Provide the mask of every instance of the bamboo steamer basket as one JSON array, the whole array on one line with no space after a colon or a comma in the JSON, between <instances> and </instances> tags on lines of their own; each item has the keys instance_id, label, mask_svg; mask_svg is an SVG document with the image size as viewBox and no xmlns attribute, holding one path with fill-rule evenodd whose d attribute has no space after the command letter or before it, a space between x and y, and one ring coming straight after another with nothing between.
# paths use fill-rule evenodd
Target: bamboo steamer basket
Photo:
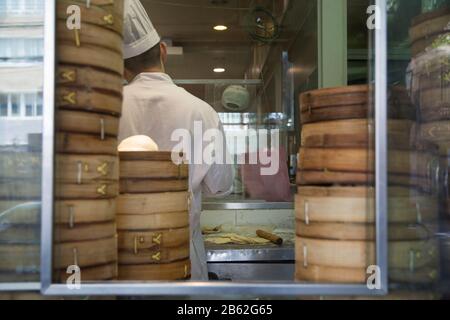
<instances>
[{"instance_id":1,"label":"bamboo steamer basket","mask_svg":"<svg viewBox=\"0 0 450 320\"><path fill-rule=\"evenodd\" d=\"M188 279L190 276L190 269L191 267L190 260L183 260L180 261L162 265L156 264L138 265L120 266L119 275L119 280L134 281L138 280L145 281L159 281L182 280Z\"/></svg>"},{"instance_id":2,"label":"bamboo steamer basket","mask_svg":"<svg viewBox=\"0 0 450 320\"><path fill-rule=\"evenodd\" d=\"M97 135L101 139L106 136L117 137L119 129L119 118L113 116L94 113L62 110L59 110L56 115L57 119L57 130L63 132L90 134Z\"/></svg>"},{"instance_id":3,"label":"bamboo steamer basket","mask_svg":"<svg viewBox=\"0 0 450 320\"><path fill-rule=\"evenodd\" d=\"M134 231L120 230L118 236L118 247L120 250L129 251L137 254L143 250L150 250L156 248L176 248L181 246L184 244L189 244L190 238L189 227L183 227L185 228L160 230L138 231Z\"/></svg>"},{"instance_id":4,"label":"bamboo steamer basket","mask_svg":"<svg viewBox=\"0 0 450 320\"><path fill-rule=\"evenodd\" d=\"M167 192L165 193L143 194L132 194L120 195L117 200L117 215L149 215L161 213L186 212L189 210L189 192Z\"/></svg>"},{"instance_id":5,"label":"bamboo steamer basket","mask_svg":"<svg viewBox=\"0 0 450 320\"><path fill-rule=\"evenodd\" d=\"M89 241L83 241L60 243L54 245L54 260L53 265L54 269L66 269L70 266L75 265L79 266L82 271L84 267L93 267L113 263L117 261L117 237L112 237L110 238L93 240Z\"/></svg>"},{"instance_id":6,"label":"bamboo steamer basket","mask_svg":"<svg viewBox=\"0 0 450 320\"><path fill-rule=\"evenodd\" d=\"M33 273L28 273L6 272L1 272L0 270L0 283L29 283L34 282L36 283L40 282L40 273L41 272L37 271ZM0 301L3 298L0 294Z\"/></svg>"},{"instance_id":7,"label":"bamboo steamer basket","mask_svg":"<svg viewBox=\"0 0 450 320\"><path fill-rule=\"evenodd\" d=\"M88 66L115 73L119 76L123 75L124 68L123 55L111 50L98 46L86 45L78 47L73 43L62 43L57 45L58 61L61 64L68 64L82 66Z\"/></svg>"},{"instance_id":8,"label":"bamboo steamer basket","mask_svg":"<svg viewBox=\"0 0 450 320\"><path fill-rule=\"evenodd\" d=\"M367 278L366 268L371 265L375 265L375 244L371 241L349 241L314 239L297 237L296 246L296 279L308 281L350 283L365 283ZM393 271L389 278L395 281L415 283L425 283L437 281L438 273L438 265L439 257L436 240L396 241L390 241L389 246L389 270Z\"/></svg>"},{"instance_id":9,"label":"bamboo steamer basket","mask_svg":"<svg viewBox=\"0 0 450 320\"><path fill-rule=\"evenodd\" d=\"M143 193L168 192L187 191L189 184L188 180L189 172L188 164L175 164L172 160L172 153L168 152L123 152L119 154L121 159L120 166L120 192L125 194L128 193Z\"/></svg>"},{"instance_id":10,"label":"bamboo steamer basket","mask_svg":"<svg viewBox=\"0 0 450 320\"><path fill-rule=\"evenodd\" d=\"M375 223L374 198L374 189L370 187L298 187L298 193L295 198L296 219L300 221L312 223L350 223L371 224ZM413 189L398 187L389 188L388 206L389 212L388 220L391 224L421 224L434 225L438 220L438 202L437 198Z\"/></svg>"},{"instance_id":11,"label":"bamboo steamer basket","mask_svg":"<svg viewBox=\"0 0 450 320\"><path fill-rule=\"evenodd\" d=\"M107 137L103 139L99 136L95 135L72 133L60 132L56 134L56 144L55 146L58 153L65 154L94 155L98 154L107 155L117 155L117 150L118 142L117 138Z\"/></svg>"},{"instance_id":12,"label":"bamboo steamer basket","mask_svg":"<svg viewBox=\"0 0 450 320\"><path fill-rule=\"evenodd\" d=\"M40 249L39 245L21 244L0 244L0 256L5 258L0 259L0 273L4 273L6 272L11 273L13 272L20 275L24 274L28 275L38 273L40 269Z\"/></svg>"},{"instance_id":13,"label":"bamboo steamer basket","mask_svg":"<svg viewBox=\"0 0 450 320\"><path fill-rule=\"evenodd\" d=\"M7 179L11 178L18 179L22 179L39 178L41 174L41 168L42 162L40 153L26 152L12 152L2 151L0 154L0 179Z\"/></svg>"},{"instance_id":14,"label":"bamboo steamer basket","mask_svg":"<svg viewBox=\"0 0 450 320\"><path fill-rule=\"evenodd\" d=\"M412 25L410 32L410 36L412 44L412 52L413 56L414 56L422 52L433 42L435 38L443 34L448 33L448 24L450 20L450 7L446 6L440 9L420 15L412 20Z\"/></svg>"},{"instance_id":15,"label":"bamboo steamer basket","mask_svg":"<svg viewBox=\"0 0 450 320\"><path fill-rule=\"evenodd\" d=\"M4 179L0 180L0 199L9 200L27 200L31 201L40 199L41 195L41 184L38 178L34 179L21 179L19 180L11 178L12 179Z\"/></svg>"},{"instance_id":16,"label":"bamboo steamer basket","mask_svg":"<svg viewBox=\"0 0 450 320\"><path fill-rule=\"evenodd\" d=\"M105 200L77 200L55 201L55 212L54 223L68 227L75 226L79 224L83 225L88 224L97 224L114 221L116 213L116 199L107 199Z\"/></svg>"},{"instance_id":17,"label":"bamboo steamer basket","mask_svg":"<svg viewBox=\"0 0 450 320\"><path fill-rule=\"evenodd\" d=\"M157 264L161 264L161 267L164 267L164 264L179 261L184 259L188 259L190 254L190 245L188 241L187 244L178 247L170 248L158 248L140 250L137 254L131 251L127 251L119 250L119 262L120 266L119 269L124 265L136 265Z\"/></svg>"},{"instance_id":18,"label":"bamboo steamer basket","mask_svg":"<svg viewBox=\"0 0 450 320\"><path fill-rule=\"evenodd\" d=\"M85 67L74 65L69 65L59 64L56 77L56 82L59 87L67 86L70 87L88 87L100 91L104 91L122 97L123 89L123 79L115 73L102 71L92 67Z\"/></svg>"},{"instance_id":19,"label":"bamboo steamer basket","mask_svg":"<svg viewBox=\"0 0 450 320\"><path fill-rule=\"evenodd\" d=\"M0 224L15 225L19 224L26 226L33 226L39 224L40 218L41 205L40 201L32 202L34 201L29 202L25 201L0 200Z\"/></svg>"},{"instance_id":20,"label":"bamboo steamer basket","mask_svg":"<svg viewBox=\"0 0 450 320\"><path fill-rule=\"evenodd\" d=\"M61 200L96 200L113 199L117 197L119 193L119 189L118 182L110 181L98 181L93 183L83 184L58 184L55 189L55 195L56 199Z\"/></svg>"},{"instance_id":21,"label":"bamboo steamer basket","mask_svg":"<svg viewBox=\"0 0 450 320\"><path fill-rule=\"evenodd\" d=\"M120 194L135 194L151 193L176 191L187 191L189 186L189 181L186 179L179 180L169 179L120 179Z\"/></svg>"},{"instance_id":22,"label":"bamboo steamer basket","mask_svg":"<svg viewBox=\"0 0 450 320\"><path fill-rule=\"evenodd\" d=\"M58 154L56 157L56 181L63 183L67 183L82 184L91 182L108 180L113 181L118 181L119 177L119 166L117 157L104 155L97 155L93 156L87 155L68 155Z\"/></svg>"},{"instance_id":23,"label":"bamboo steamer basket","mask_svg":"<svg viewBox=\"0 0 450 320\"><path fill-rule=\"evenodd\" d=\"M118 266L116 262L107 264L93 267L86 267L81 269L81 284L85 283L103 281L110 281L117 280L118 274ZM55 270L53 273L53 280L59 283L66 283L68 279L72 274L65 271L67 270Z\"/></svg>"},{"instance_id":24,"label":"bamboo steamer basket","mask_svg":"<svg viewBox=\"0 0 450 320\"><path fill-rule=\"evenodd\" d=\"M321 89L307 92L300 95L301 113L301 120L303 124L325 121L349 119L368 119L368 109L370 93L370 87L366 85L360 86L349 86L345 87Z\"/></svg>"},{"instance_id":25,"label":"bamboo steamer basket","mask_svg":"<svg viewBox=\"0 0 450 320\"><path fill-rule=\"evenodd\" d=\"M374 155L372 150L362 149L324 148L301 148L298 161L298 166L299 170L297 178L298 185L355 184L367 184L373 182L373 163ZM436 162L436 156L430 153L406 150L391 150L391 155L389 161L389 172L392 176L390 178L393 183L404 185L411 185L415 186L419 183L422 188L427 188L426 182L431 178L431 170ZM410 176L422 178L423 181L416 181Z\"/></svg>"},{"instance_id":26,"label":"bamboo steamer basket","mask_svg":"<svg viewBox=\"0 0 450 320\"><path fill-rule=\"evenodd\" d=\"M79 30L71 30L67 28L66 19L62 20L58 20L56 24L57 32L57 41L60 43L73 43L77 46L91 45L103 47L116 52L122 55L123 49L123 44L122 36L113 30L108 29L94 24L85 23L81 23Z\"/></svg>"},{"instance_id":27,"label":"bamboo steamer basket","mask_svg":"<svg viewBox=\"0 0 450 320\"><path fill-rule=\"evenodd\" d=\"M417 117L417 111L410 96L409 95L409 91L403 86L399 85L389 86L388 93L388 121L395 119L404 119L411 120L415 121Z\"/></svg>"},{"instance_id":28,"label":"bamboo steamer basket","mask_svg":"<svg viewBox=\"0 0 450 320\"><path fill-rule=\"evenodd\" d=\"M0 244L39 244L40 240L40 229L39 225L11 225L5 224L0 221Z\"/></svg>"},{"instance_id":29,"label":"bamboo steamer basket","mask_svg":"<svg viewBox=\"0 0 450 320\"><path fill-rule=\"evenodd\" d=\"M58 0L56 8L56 14L58 19L67 20L67 8L72 5L77 5L80 9L81 22L85 24L90 24L100 26L105 29L114 31L120 35L123 33L123 22L124 2L123 0L107 1L91 1L89 5L84 1L80 0Z\"/></svg>"},{"instance_id":30,"label":"bamboo steamer basket","mask_svg":"<svg viewBox=\"0 0 450 320\"><path fill-rule=\"evenodd\" d=\"M66 86L62 87L61 86L56 89L56 103L59 109L64 109L84 111L103 113L116 116L120 116L122 107L122 98L116 95L103 92L96 90L91 90L85 87L70 87Z\"/></svg>"},{"instance_id":31,"label":"bamboo steamer basket","mask_svg":"<svg viewBox=\"0 0 450 320\"><path fill-rule=\"evenodd\" d=\"M350 120L342 120L322 122L318 123L306 124L302 127L302 131L301 146L307 148L368 148L373 145L373 132L374 122L366 119L352 119ZM402 148L411 149L415 142L413 132L413 122L408 120L388 120L389 147L394 148Z\"/></svg>"},{"instance_id":32,"label":"bamboo steamer basket","mask_svg":"<svg viewBox=\"0 0 450 320\"><path fill-rule=\"evenodd\" d=\"M353 224L345 223L308 223L298 220L296 222L296 234L301 237L306 238L312 238L338 240L370 240L374 241L376 237L376 229L374 224L352 223ZM416 224L412 225L398 224L390 224L388 230L390 241L415 240L427 240L434 236L439 230L438 225L432 225Z\"/></svg>"},{"instance_id":33,"label":"bamboo steamer basket","mask_svg":"<svg viewBox=\"0 0 450 320\"><path fill-rule=\"evenodd\" d=\"M132 230L136 231L149 230L173 229L182 228L189 226L189 211L178 212L162 213L142 215L142 214L117 214L117 225L119 231L124 230Z\"/></svg>"},{"instance_id":34,"label":"bamboo steamer basket","mask_svg":"<svg viewBox=\"0 0 450 320\"><path fill-rule=\"evenodd\" d=\"M116 236L116 225L114 221L109 222L94 224L74 224L72 227L63 225L57 225L55 228L54 241L58 243L74 242L79 241L86 241L102 239L109 238Z\"/></svg>"}]
</instances>

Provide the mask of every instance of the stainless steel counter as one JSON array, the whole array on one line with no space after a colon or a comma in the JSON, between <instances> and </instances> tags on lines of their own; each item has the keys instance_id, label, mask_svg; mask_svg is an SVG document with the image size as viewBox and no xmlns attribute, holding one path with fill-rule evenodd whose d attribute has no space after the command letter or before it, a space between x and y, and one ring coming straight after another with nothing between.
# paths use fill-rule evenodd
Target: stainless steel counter
<instances>
[{"instance_id":1,"label":"stainless steel counter","mask_svg":"<svg viewBox=\"0 0 450 320\"><path fill-rule=\"evenodd\" d=\"M206 246L207 252L208 268L209 272L216 274L219 280L238 281L291 281L294 279L295 263L295 254L294 245L288 244L281 246L270 245L260 246L244 246L234 245Z\"/></svg>"},{"instance_id":2,"label":"stainless steel counter","mask_svg":"<svg viewBox=\"0 0 450 320\"><path fill-rule=\"evenodd\" d=\"M206 199L203 203L202 208L207 211L222 210L294 210L294 202L270 202L254 200L246 200L224 199Z\"/></svg>"}]
</instances>

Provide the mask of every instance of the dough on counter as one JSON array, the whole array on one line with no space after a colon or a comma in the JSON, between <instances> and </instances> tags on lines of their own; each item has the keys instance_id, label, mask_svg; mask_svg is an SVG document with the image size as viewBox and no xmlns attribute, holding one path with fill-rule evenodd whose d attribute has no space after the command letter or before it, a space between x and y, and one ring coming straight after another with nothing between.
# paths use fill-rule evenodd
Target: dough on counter
<instances>
[{"instance_id":1,"label":"dough on counter","mask_svg":"<svg viewBox=\"0 0 450 320\"><path fill-rule=\"evenodd\" d=\"M207 243L220 245L227 244L251 245L258 245L267 244L271 241L261 238L257 237L251 237L243 236L236 234L226 233L228 234L217 234L205 237L205 242Z\"/></svg>"},{"instance_id":2,"label":"dough on counter","mask_svg":"<svg viewBox=\"0 0 450 320\"><path fill-rule=\"evenodd\" d=\"M159 150L159 148L157 144L149 137L144 135L136 135L138 136L133 136L122 141L119 146L118 149L119 152L155 152Z\"/></svg>"}]
</instances>

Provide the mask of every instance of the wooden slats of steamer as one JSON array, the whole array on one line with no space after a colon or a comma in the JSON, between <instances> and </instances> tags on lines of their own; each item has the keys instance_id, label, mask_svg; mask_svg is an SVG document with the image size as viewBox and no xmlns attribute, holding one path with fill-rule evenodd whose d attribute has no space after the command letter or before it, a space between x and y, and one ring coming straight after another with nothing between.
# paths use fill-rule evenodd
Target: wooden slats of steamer
<instances>
[{"instance_id":1,"label":"wooden slats of steamer","mask_svg":"<svg viewBox=\"0 0 450 320\"><path fill-rule=\"evenodd\" d=\"M175 280L186 279L190 277L190 258L189 204L190 195L188 191L189 185L189 178L188 166L184 164L175 164L172 160L172 155L175 161L179 155L174 155L169 152L120 152L120 195L118 201L117 216L119 240L119 279L136 281L167 280Z\"/></svg>"},{"instance_id":2,"label":"wooden slats of steamer","mask_svg":"<svg viewBox=\"0 0 450 320\"><path fill-rule=\"evenodd\" d=\"M297 182L298 190L296 197L296 280L326 283L365 283L368 276L366 272L368 266L376 264L375 255L374 162L374 124L370 117L372 89L367 85L317 90L305 93L300 96L302 121L301 148L299 153ZM438 212L436 198L431 195L430 167L437 159L433 146L417 142L415 133L415 111L404 88L394 86L390 91L389 101L390 106L388 126L390 155L389 170L390 185L396 186L390 189L389 214L390 223L389 238L389 261L391 280L402 282L431 282L438 278L438 254L433 236L437 228L436 221Z\"/></svg>"},{"instance_id":3,"label":"wooden slats of steamer","mask_svg":"<svg viewBox=\"0 0 450 320\"><path fill-rule=\"evenodd\" d=\"M59 0L57 4L57 31L56 116L56 149L55 196L57 200L55 207L55 246L54 251L55 281L65 281L67 266L78 265L81 269L82 281L112 280L117 278L117 254L116 201L119 191L118 128L122 105L122 84L123 66L122 41L124 0L92 0L88 2L80 0ZM66 25L67 9L71 5L78 5L81 10L81 29L69 30Z\"/></svg>"}]
</instances>

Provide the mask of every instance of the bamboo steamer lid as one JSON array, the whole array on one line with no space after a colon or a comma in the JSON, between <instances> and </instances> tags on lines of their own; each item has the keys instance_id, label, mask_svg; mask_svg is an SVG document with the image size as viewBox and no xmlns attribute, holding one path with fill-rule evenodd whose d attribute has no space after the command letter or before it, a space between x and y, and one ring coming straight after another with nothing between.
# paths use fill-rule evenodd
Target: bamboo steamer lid
<instances>
[{"instance_id":1,"label":"bamboo steamer lid","mask_svg":"<svg viewBox=\"0 0 450 320\"><path fill-rule=\"evenodd\" d=\"M349 120L342 120L322 122L318 123L306 124L302 127L302 136L301 143L302 147L311 148L367 148L373 144L373 131L374 125L373 121L362 119L353 119ZM408 120L388 120L388 127L389 143L391 147L409 149L414 145L413 126L413 122Z\"/></svg>"},{"instance_id":2,"label":"bamboo steamer lid","mask_svg":"<svg viewBox=\"0 0 450 320\"><path fill-rule=\"evenodd\" d=\"M40 249L39 245L21 244L0 244L0 257L8 257L0 259L0 272L14 272L18 274L27 274L39 272L40 266Z\"/></svg>"},{"instance_id":3,"label":"bamboo steamer lid","mask_svg":"<svg viewBox=\"0 0 450 320\"><path fill-rule=\"evenodd\" d=\"M108 264L92 267L84 268L81 269L81 284L96 281L105 281L116 280L118 276L118 267L117 262L113 262ZM65 270L56 270L53 272L54 276L53 280L60 283L66 283L68 279L72 274L68 274Z\"/></svg>"},{"instance_id":4,"label":"bamboo steamer lid","mask_svg":"<svg viewBox=\"0 0 450 320\"><path fill-rule=\"evenodd\" d=\"M53 265L54 269L66 269L68 266L75 265L79 266L83 271L83 267L91 267L105 265L117 261L117 240L116 236L111 238L94 240L89 241L71 242L55 244L54 247L54 261Z\"/></svg>"},{"instance_id":5,"label":"bamboo steamer lid","mask_svg":"<svg viewBox=\"0 0 450 320\"><path fill-rule=\"evenodd\" d=\"M135 193L139 194L146 193L155 193L175 191L175 192L182 191L187 191L189 187L189 181L186 179L178 180L180 179L120 179L120 194Z\"/></svg>"},{"instance_id":6,"label":"bamboo steamer lid","mask_svg":"<svg viewBox=\"0 0 450 320\"><path fill-rule=\"evenodd\" d=\"M119 193L119 189L118 182L108 181L96 181L96 182L81 184L72 184L58 183L55 188L55 195L56 199L61 200L97 200L112 199L117 197Z\"/></svg>"},{"instance_id":7,"label":"bamboo steamer lid","mask_svg":"<svg viewBox=\"0 0 450 320\"><path fill-rule=\"evenodd\" d=\"M59 225L55 226L54 241L58 243L85 241L95 240L116 237L116 225L114 221L110 222L93 224L75 224L71 227L64 225Z\"/></svg>"},{"instance_id":8,"label":"bamboo steamer lid","mask_svg":"<svg viewBox=\"0 0 450 320\"><path fill-rule=\"evenodd\" d=\"M444 120L450 118L450 81L449 85L445 87L441 87L426 89L421 90L418 103L420 104L421 117L422 121L427 121Z\"/></svg>"},{"instance_id":9,"label":"bamboo steamer lid","mask_svg":"<svg viewBox=\"0 0 450 320\"><path fill-rule=\"evenodd\" d=\"M36 177L36 179L22 179L18 180L11 178L13 179L6 179L0 180L0 199L13 200L36 200L40 199L41 195L41 184Z\"/></svg>"},{"instance_id":10,"label":"bamboo steamer lid","mask_svg":"<svg viewBox=\"0 0 450 320\"><path fill-rule=\"evenodd\" d=\"M116 73L117 75L122 76L124 69L123 55L111 50L97 46L85 45L81 47L77 47L76 44L70 43L62 43L57 45L58 61L61 64L70 64L82 66L89 66Z\"/></svg>"},{"instance_id":11,"label":"bamboo steamer lid","mask_svg":"<svg viewBox=\"0 0 450 320\"><path fill-rule=\"evenodd\" d=\"M148 250L156 247L167 248L179 247L189 242L190 236L189 228L172 229L148 231L131 231L119 230L118 237L118 248L121 250L131 251L138 254L141 250Z\"/></svg>"},{"instance_id":12,"label":"bamboo steamer lid","mask_svg":"<svg viewBox=\"0 0 450 320\"><path fill-rule=\"evenodd\" d=\"M66 20L58 20L56 25L57 31L57 41L60 43L70 43L74 44L78 47L88 45L100 46L121 54L123 53L123 43L122 36L117 33L116 32L94 24L81 23L80 29L75 30L71 30L67 28Z\"/></svg>"},{"instance_id":13,"label":"bamboo steamer lid","mask_svg":"<svg viewBox=\"0 0 450 320\"><path fill-rule=\"evenodd\" d=\"M295 198L296 219L304 222L317 223L375 223L374 198L374 189L370 187L308 187L298 187L298 193ZM417 224L425 223L432 224L438 220L438 211L437 198L420 192L413 189L398 187L390 187L388 201L389 214L388 218L390 223Z\"/></svg>"},{"instance_id":14,"label":"bamboo steamer lid","mask_svg":"<svg viewBox=\"0 0 450 320\"><path fill-rule=\"evenodd\" d=\"M40 178L41 174L42 161L40 153L28 152L12 152L2 151L0 154L0 179L4 178L25 179L36 178Z\"/></svg>"},{"instance_id":15,"label":"bamboo steamer lid","mask_svg":"<svg viewBox=\"0 0 450 320\"><path fill-rule=\"evenodd\" d=\"M158 213L185 212L189 210L189 192L168 192L166 193L142 194L132 194L120 195L117 200L117 213L121 215L150 215Z\"/></svg>"},{"instance_id":16,"label":"bamboo steamer lid","mask_svg":"<svg viewBox=\"0 0 450 320\"><path fill-rule=\"evenodd\" d=\"M120 116L122 107L122 98L116 95L113 95L83 87L83 88L65 86L56 88L56 103L59 109L65 109L74 110L95 112L108 114L118 116Z\"/></svg>"},{"instance_id":17,"label":"bamboo steamer lid","mask_svg":"<svg viewBox=\"0 0 450 320\"><path fill-rule=\"evenodd\" d=\"M93 134L99 136L100 138L107 136L117 137L119 129L119 118L113 116L94 113L62 110L59 110L56 115L57 121L56 123L57 127L57 131L66 132L78 133Z\"/></svg>"},{"instance_id":18,"label":"bamboo steamer lid","mask_svg":"<svg viewBox=\"0 0 450 320\"><path fill-rule=\"evenodd\" d=\"M128 215L117 214L117 226L119 231L126 230L134 230L139 232L143 230L151 230L172 229L183 228L189 226L189 214L188 210L183 212L179 212L161 213L144 215L140 214L134 215Z\"/></svg>"},{"instance_id":19,"label":"bamboo steamer lid","mask_svg":"<svg viewBox=\"0 0 450 320\"><path fill-rule=\"evenodd\" d=\"M432 48L435 48L437 44L443 41L444 41L450 37L450 33L448 30L446 31L443 30L442 33L437 35L433 37L425 38L420 39L411 45L411 51L413 54L413 56L418 56L429 50L432 50Z\"/></svg>"},{"instance_id":20,"label":"bamboo steamer lid","mask_svg":"<svg viewBox=\"0 0 450 320\"><path fill-rule=\"evenodd\" d=\"M369 86L365 85L360 86L349 86L345 87L321 89L307 92L300 95L301 113L301 119L303 124L315 122L348 119L364 119L368 117L368 108L370 92L369 91Z\"/></svg>"},{"instance_id":21,"label":"bamboo steamer lid","mask_svg":"<svg viewBox=\"0 0 450 320\"><path fill-rule=\"evenodd\" d=\"M189 240L185 245L177 247L169 248L157 248L140 250L137 254L131 251L125 251L119 250L119 265L135 265L158 264L164 264L178 261L188 259L190 254L190 245Z\"/></svg>"},{"instance_id":22,"label":"bamboo steamer lid","mask_svg":"<svg viewBox=\"0 0 450 320\"><path fill-rule=\"evenodd\" d=\"M101 91L105 91L112 94L115 94L121 97L123 90L123 79L118 74L101 70L91 67L85 67L74 65L68 65L60 64L57 69L56 82L58 86L81 87L85 87Z\"/></svg>"},{"instance_id":23,"label":"bamboo steamer lid","mask_svg":"<svg viewBox=\"0 0 450 320\"><path fill-rule=\"evenodd\" d=\"M109 199L105 200L79 200L55 201L55 211L54 222L67 227L74 226L81 224L102 223L110 221L114 221L116 213L116 203L115 199Z\"/></svg>"},{"instance_id":24,"label":"bamboo steamer lid","mask_svg":"<svg viewBox=\"0 0 450 320\"><path fill-rule=\"evenodd\" d=\"M440 35L448 32L448 23L450 20L450 7L444 6L443 8L430 12L422 14L417 17L413 19L412 24L410 31L410 36L412 44L412 52L414 56L425 50L429 43L433 41L433 39Z\"/></svg>"},{"instance_id":25,"label":"bamboo steamer lid","mask_svg":"<svg viewBox=\"0 0 450 320\"><path fill-rule=\"evenodd\" d=\"M118 0L106 2L91 2L89 6L85 1L78 0L58 0L56 10L57 18L63 20L67 20L67 8L71 5L77 5L80 9L81 22L85 24L93 24L116 32L121 36L123 32L123 13L124 7L123 0Z\"/></svg>"},{"instance_id":26,"label":"bamboo steamer lid","mask_svg":"<svg viewBox=\"0 0 450 320\"><path fill-rule=\"evenodd\" d=\"M306 224L304 221L296 220L296 234L301 237L306 238L328 239L335 240L370 240L374 241L376 238L376 228L374 224L354 223L312 223ZM389 240L393 241L412 240L424 240L429 239L434 236L439 229L437 225L420 225L390 224L388 228L389 236Z\"/></svg>"},{"instance_id":27,"label":"bamboo steamer lid","mask_svg":"<svg viewBox=\"0 0 450 320\"><path fill-rule=\"evenodd\" d=\"M186 279L190 277L191 268L191 264L189 259L171 263L160 265L156 264L138 265L129 265L127 266L119 265L119 280L138 281L138 280L145 281L158 281L181 280Z\"/></svg>"},{"instance_id":28,"label":"bamboo steamer lid","mask_svg":"<svg viewBox=\"0 0 450 320\"><path fill-rule=\"evenodd\" d=\"M97 135L93 135L70 133L64 133L60 132L56 134L56 149L58 153L69 154L78 154L93 155L97 154L110 155L117 156L117 148L118 142L117 138L106 137L103 139Z\"/></svg>"},{"instance_id":29,"label":"bamboo steamer lid","mask_svg":"<svg viewBox=\"0 0 450 320\"><path fill-rule=\"evenodd\" d=\"M296 245L296 261L300 264L325 266L341 268L366 268L371 265L375 265L375 243L372 241L347 241L304 238L297 236ZM398 241L389 241L389 268L414 270L426 267L435 267L438 263L439 257L437 240L433 239L428 240Z\"/></svg>"},{"instance_id":30,"label":"bamboo steamer lid","mask_svg":"<svg viewBox=\"0 0 450 320\"><path fill-rule=\"evenodd\" d=\"M81 184L107 180L118 181L119 177L118 169L119 170L117 157L98 155L93 156L85 155L68 155L58 154L56 157L56 180L60 183L68 183Z\"/></svg>"}]
</instances>

